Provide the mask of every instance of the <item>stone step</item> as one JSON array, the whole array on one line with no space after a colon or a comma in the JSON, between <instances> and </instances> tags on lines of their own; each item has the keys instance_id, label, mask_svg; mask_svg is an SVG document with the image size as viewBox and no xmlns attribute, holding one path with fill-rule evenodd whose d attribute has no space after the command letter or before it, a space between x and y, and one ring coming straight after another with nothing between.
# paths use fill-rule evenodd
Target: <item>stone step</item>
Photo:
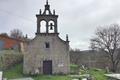
<instances>
[{"instance_id":1,"label":"stone step","mask_svg":"<svg viewBox=\"0 0 120 80\"><path fill-rule=\"evenodd\" d=\"M19 78L17 79L9 79L12 80L35 80L31 78Z\"/></svg>"}]
</instances>

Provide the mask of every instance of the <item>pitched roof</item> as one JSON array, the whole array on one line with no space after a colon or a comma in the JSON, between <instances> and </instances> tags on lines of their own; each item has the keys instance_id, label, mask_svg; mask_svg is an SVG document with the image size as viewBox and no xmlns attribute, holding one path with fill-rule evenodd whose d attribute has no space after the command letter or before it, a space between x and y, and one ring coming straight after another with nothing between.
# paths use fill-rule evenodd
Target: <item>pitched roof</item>
<instances>
[{"instance_id":1,"label":"pitched roof","mask_svg":"<svg viewBox=\"0 0 120 80\"><path fill-rule=\"evenodd\" d=\"M20 42L24 42L23 41L18 39L12 38L8 36L2 35L0 35L0 41L1 39L4 43L4 48L7 49L12 48L16 45L19 45Z\"/></svg>"}]
</instances>

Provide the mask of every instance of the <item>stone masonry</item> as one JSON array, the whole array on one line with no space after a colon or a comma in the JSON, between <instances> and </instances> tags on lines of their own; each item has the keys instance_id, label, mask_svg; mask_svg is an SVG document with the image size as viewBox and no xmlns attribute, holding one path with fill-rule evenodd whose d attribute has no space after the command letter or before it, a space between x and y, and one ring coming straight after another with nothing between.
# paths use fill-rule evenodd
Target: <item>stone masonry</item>
<instances>
[{"instance_id":1,"label":"stone masonry","mask_svg":"<svg viewBox=\"0 0 120 80\"><path fill-rule=\"evenodd\" d=\"M36 37L28 43L26 50L24 54L24 61L23 70L24 74L68 74L70 71L70 65L69 48L69 43L68 36L66 36L66 41L62 40L59 36L59 34L57 28L57 19L58 15L55 15L55 11L53 11L53 15L50 10L50 6L47 1L46 3L44 12L42 13L41 9L40 12L40 14L36 15L37 19L37 28ZM39 30L41 30L41 22L43 19L46 23L46 32L43 32L43 33ZM52 28L54 32L53 33L49 33L49 32ZM49 26L49 21L53 20L53 25L51 22ZM46 14L46 12L47 11L50 13Z\"/></svg>"}]
</instances>

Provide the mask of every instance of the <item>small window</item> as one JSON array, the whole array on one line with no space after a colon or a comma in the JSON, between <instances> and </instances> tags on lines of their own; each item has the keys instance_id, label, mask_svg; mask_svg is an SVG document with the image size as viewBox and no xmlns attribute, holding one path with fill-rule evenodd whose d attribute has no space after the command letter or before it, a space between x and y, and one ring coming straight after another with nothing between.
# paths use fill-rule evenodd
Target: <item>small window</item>
<instances>
[{"instance_id":1,"label":"small window","mask_svg":"<svg viewBox=\"0 0 120 80\"><path fill-rule=\"evenodd\" d=\"M49 42L46 42L45 45L46 48L50 48L50 46Z\"/></svg>"}]
</instances>

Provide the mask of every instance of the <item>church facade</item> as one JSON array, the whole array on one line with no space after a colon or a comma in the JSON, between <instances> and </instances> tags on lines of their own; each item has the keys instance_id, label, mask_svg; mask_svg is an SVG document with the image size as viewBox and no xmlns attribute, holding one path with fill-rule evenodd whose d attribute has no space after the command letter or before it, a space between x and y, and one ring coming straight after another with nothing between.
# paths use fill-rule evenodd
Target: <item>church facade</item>
<instances>
[{"instance_id":1,"label":"church facade","mask_svg":"<svg viewBox=\"0 0 120 80\"><path fill-rule=\"evenodd\" d=\"M23 73L26 74L68 74L70 71L70 63L69 48L69 44L68 35L66 35L66 40L62 40L59 36L57 23L58 15L57 16L54 9L52 13L50 9L50 4L49 6L48 1L46 1L45 7L44 11L40 10L39 14L36 15L37 19L37 30L36 35L34 39L28 42L25 53L24 52L24 56ZM41 31L42 29L43 27L45 31L43 32ZM43 24L44 22L44 26L42 26Z\"/></svg>"}]
</instances>

